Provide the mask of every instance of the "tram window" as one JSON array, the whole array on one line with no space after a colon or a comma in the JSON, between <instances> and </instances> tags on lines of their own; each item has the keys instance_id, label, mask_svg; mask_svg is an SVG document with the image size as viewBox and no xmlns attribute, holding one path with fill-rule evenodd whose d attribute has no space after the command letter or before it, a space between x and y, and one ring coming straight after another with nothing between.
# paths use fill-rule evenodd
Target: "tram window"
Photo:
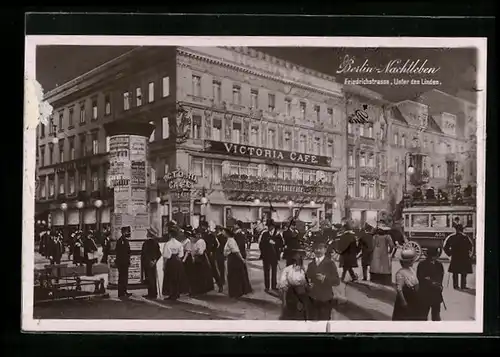
<instances>
[{"instance_id":1,"label":"tram window","mask_svg":"<svg viewBox=\"0 0 500 357\"><path fill-rule=\"evenodd\" d=\"M456 215L455 218L458 217L460 222L464 227L468 228L472 228L473 226L473 218L471 214L466 214L468 215Z\"/></svg>"},{"instance_id":2,"label":"tram window","mask_svg":"<svg viewBox=\"0 0 500 357\"><path fill-rule=\"evenodd\" d=\"M425 228L429 227L429 215L427 214L413 214L411 218L412 218L411 222L411 226L417 228Z\"/></svg>"},{"instance_id":3,"label":"tram window","mask_svg":"<svg viewBox=\"0 0 500 357\"><path fill-rule=\"evenodd\" d=\"M405 216L405 227L409 227L409 223L410 221L409 216L407 213Z\"/></svg>"},{"instance_id":4,"label":"tram window","mask_svg":"<svg viewBox=\"0 0 500 357\"><path fill-rule=\"evenodd\" d=\"M431 227L444 228L450 227L449 226L449 216L445 214L441 214L439 215L432 215L431 218Z\"/></svg>"}]
</instances>

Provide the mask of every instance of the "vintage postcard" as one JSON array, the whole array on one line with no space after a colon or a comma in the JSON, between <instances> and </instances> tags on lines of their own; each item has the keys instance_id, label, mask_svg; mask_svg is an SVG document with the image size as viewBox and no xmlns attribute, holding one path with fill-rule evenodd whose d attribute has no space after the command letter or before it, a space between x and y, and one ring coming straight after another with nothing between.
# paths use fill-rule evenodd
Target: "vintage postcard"
<instances>
[{"instance_id":1,"label":"vintage postcard","mask_svg":"<svg viewBox=\"0 0 500 357\"><path fill-rule=\"evenodd\" d=\"M26 42L24 145L22 328L26 331L223 332L395 333L482 332L483 324L486 86L486 39L475 38L134 37L28 36Z\"/></svg>"}]
</instances>

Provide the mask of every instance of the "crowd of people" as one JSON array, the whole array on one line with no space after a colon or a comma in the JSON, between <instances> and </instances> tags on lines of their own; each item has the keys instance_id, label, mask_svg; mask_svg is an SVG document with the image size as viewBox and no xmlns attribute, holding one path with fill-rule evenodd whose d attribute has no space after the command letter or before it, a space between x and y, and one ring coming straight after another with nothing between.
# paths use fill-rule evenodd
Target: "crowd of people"
<instances>
[{"instance_id":1,"label":"crowd of people","mask_svg":"<svg viewBox=\"0 0 500 357\"><path fill-rule=\"evenodd\" d=\"M247 252L253 242L258 244L264 277L264 290L282 298L282 320L329 320L335 301L334 288L349 277L351 282L356 282L359 278L355 270L360 260L362 278L379 284L396 286L396 294L392 320L427 320L430 311L432 321L440 320L440 309L444 301L442 296L444 268L438 258L441 252L436 248L427 248L425 259L414 269L418 259L417 253L410 249L402 249L399 258L401 268L397 271L393 282L393 259L397 248L404 244L402 231L389 226L384 220L364 224L363 228L355 227L349 219L343 219L340 224L323 226L316 232L299 232L294 220L283 226L269 219L264 224L257 222L252 229L244 229L242 221L236 221L232 228L217 226L212 231L205 220L195 229L189 225L181 228L175 221L169 222L163 238L153 227L147 230L147 239L142 246L141 259L144 280L148 288L147 299L163 298L175 301L183 295L198 296L214 291L223 292L226 285L228 297L237 299L252 292L247 265ZM453 277L453 288L466 289L467 274L472 273L472 243L463 232L463 226L458 222L454 222L455 233L447 239L443 250L451 258L449 270ZM79 231L73 234L69 244L69 250L76 265L86 264L89 275L96 260L94 255L98 244L103 246L102 262L106 262L109 251L109 231L100 235L101 239L96 244L96 236L91 230L85 234ZM118 294L122 299L131 295L127 290L131 253L129 242L131 227L121 227L121 237L117 240L114 252L116 256L115 264L118 269ZM50 258L52 264L58 264L64 248L61 235L53 230L44 230L40 236L40 253ZM334 252L339 255L340 275L332 255ZM285 269L279 269L279 262L285 259ZM308 249L313 253L312 259L307 258Z\"/></svg>"},{"instance_id":2,"label":"crowd of people","mask_svg":"<svg viewBox=\"0 0 500 357\"><path fill-rule=\"evenodd\" d=\"M152 299L161 298L176 300L182 295L198 296L213 291L217 288L219 293L223 293L224 285L228 285L228 295L233 298L237 298L252 292L246 262L246 237L240 221L236 222L232 229L217 226L215 232L210 231L207 222L203 221L197 229L190 226L179 227L176 222L170 221L163 239L167 241L160 245L158 232L153 228L149 228L147 232L148 238L142 246L141 261L148 290L146 297ZM130 227L123 227L116 246L116 265L119 273L118 290L119 297L127 297L131 295L127 290L128 269L130 264L130 245L128 241L130 234Z\"/></svg>"},{"instance_id":3,"label":"crowd of people","mask_svg":"<svg viewBox=\"0 0 500 357\"><path fill-rule=\"evenodd\" d=\"M36 242L38 246L38 251L41 255L49 260L51 264L61 264L62 257L66 252L68 260L72 260L73 264L77 266L86 266L86 276L92 276L92 269L93 265L100 262L107 264L107 261L110 249L110 230L106 228L99 232L90 229L85 231L81 230L77 230L69 234L65 240L62 231L52 227L50 228L42 223L39 229L38 238ZM100 257L97 253L100 247L102 247Z\"/></svg>"}]
</instances>

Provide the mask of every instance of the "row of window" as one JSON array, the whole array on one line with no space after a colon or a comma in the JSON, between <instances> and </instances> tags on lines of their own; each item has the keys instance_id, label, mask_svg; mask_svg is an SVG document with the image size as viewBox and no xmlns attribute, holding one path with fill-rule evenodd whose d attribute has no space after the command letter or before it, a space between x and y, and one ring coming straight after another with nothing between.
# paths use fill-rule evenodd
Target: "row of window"
<instances>
[{"instance_id":1,"label":"row of window","mask_svg":"<svg viewBox=\"0 0 500 357\"><path fill-rule=\"evenodd\" d=\"M317 121L321 121L321 109L320 105L313 105L314 116L310 117L308 114L307 102L303 101L299 101L299 111L300 119L307 120L310 118ZM217 80L212 80L212 98L215 104L222 103L223 94L222 92L223 88L221 82ZM251 89L250 91L249 106L253 109L264 109L266 106L259 102L261 98L258 89ZM202 78L198 75L192 75L192 85L191 92L194 97L202 97L204 93L202 91ZM232 104L242 106L244 105L241 87L240 85L234 84L232 87ZM267 99L267 111L272 112L276 111L276 95L272 93L268 93ZM288 117L292 115L293 103L291 98L284 98L284 114ZM333 125L335 120L333 108L327 108L328 122Z\"/></svg>"},{"instance_id":2,"label":"row of window","mask_svg":"<svg viewBox=\"0 0 500 357\"><path fill-rule=\"evenodd\" d=\"M357 198L376 200L385 200L386 194L386 187L374 181L361 181L358 186L358 190L354 189L357 187L353 182L348 183L348 194L350 197Z\"/></svg>"},{"instance_id":3,"label":"row of window","mask_svg":"<svg viewBox=\"0 0 500 357\"><path fill-rule=\"evenodd\" d=\"M87 145L87 134L85 133L78 135L78 153L76 149L75 136L68 137L67 140L60 138L57 144L49 143L47 151L46 149L46 145L40 145L38 158L39 162L38 163L40 167L46 166L73 160L87 156L88 154L95 155L100 153L99 147L98 132L95 131L90 134L91 146L90 151ZM48 150L48 157L46 155ZM67 149L66 146L66 141L67 143Z\"/></svg>"},{"instance_id":4,"label":"row of window","mask_svg":"<svg viewBox=\"0 0 500 357\"><path fill-rule=\"evenodd\" d=\"M143 91L143 87L136 87L134 95L128 91L123 92L122 96L123 100L123 110L130 110L133 106L133 101L135 98L135 106L138 107L144 104ZM49 123L49 134L54 135L57 128L61 131L65 129L64 125L65 109L57 111L58 124L56 124L53 117L50 118ZM84 100L79 103L78 110L79 125L85 125L87 118L87 101ZM99 96L95 95L90 99L91 107L91 120L93 121L98 120L99 110ZM70 129L74 127L76 117L75 106L72 106L67 109L67 128ZM104 94L104 116L111 115L112 107L112 99L111 94ZM153 103L155 100L155 82L148 82L147 91L147 103ZM161 94L163 98L168 97L170 93L170 81L168 76L162 78L162 92ZM45 124L40 124L40 137L45 137Z\"/></svg>"},{"instance_id":5,"label":"row of window","mask_svg":"<svg viewBox=\"0 0 500 357\"><path fill-rule=\"evenodd\" d=\"M305 134L300 134L298 138L293 138L292 131L284 131L282 145L279 145L278 134L277 129L268 129L265 138L261 137L261 129L256 125L251 125L248 139L243 137L243 132L242 123L234 121L231 127L226 129L230 134L230 140L227 140L223 127L223 123L222 119L212 118L212 124L209 128L209 133L203 131L204 126L200 115L193 115L191 135L191 139L207 139L217 141L229 141L236 144L240 144L247 141L250 146L265 147L275 149L282 149L286 151L294 151L294 141L298 139L297 147L297 151L303 153L309 153L317 155L322 155L334 157L334 143L332 139L326 140L326 147L324 147L324 139L318 136L314 136L311 142ZM162 120L162 139L166 139L170 136L169 129L169 118L165 117ZM154 140L154 134L151 135L150 141Z\"/></svg>"},{"instance_id":6,"label":"row of window","mask_svg":"<svg viewBox=\"0 0 500 357\"><path fill-rule=\"evenodd\" d=\"M359 124L352 123L348 122L348 134L355 134L355 130L361 137L371 138L375 138L374 130L374 126L373 123ZM384 138L385 129L385 125L382 123L380 123L380 128L377 136L379 140L383 140Z\"/></svg>"},{"instance_id":7,"label":"row of window","mask_svg":"<svg viewBox=\"0 0 500 357\"><path fill-rule=\"evenodd\" d=\"M445 170L439 165L432 164L424 167L428 169L430 178L445 178L446 176ZM399 157L395 157L395 170L393 170L397 173L403 173L406 171L404 159L400 159Z\"/></svg>"},{"instance_id":8,"label":"row of window","mask_svg":"<svg viewBox=\"0 0 500 357\"><path fill-rule=\"evenodd\" d=\"M272 165L261 165L259 171L259 164L229 161L229 175L246 175L255 178L259 177L283 179L286 180L294 180L305 183L313 183L320 179L316 170L299 169L295 177L293 177L291 167ZM222 178L223 173L222 168L222 160L217 160L193 157L191 161L191 172L197 176L206 178L213 184L219 184ZM325 175L325 182L333 184L333 173L327 172Z\"/></svg>"},{"instance_id":9,"label":"row of window","mask_svg":"<svg viewBox=\"0 0 500 357\"><path fill-rule=\"evenodd\" d=\"M358 158L358 162L360 167L371 167L373 168L377 166L376 159L376 154L368 152L360 151L357 156ZM349 151L348 156L348 163L349 167L356 167L354 155L352 151ZM382 170L385 170L386 166L386 156L382 154L379 157L379 165Z\"/></svg>"},{"instance_id":10,"label":"row of window","mask_svg":"<svg viewBox=\"0 0 500 357\"><path fill-rule=\"evenodd\" d=\"M421 143L419 138L415 136L412 140L413 147L417 147L421 145L423 149L428 149L434 152L438 149L442 154L450 154L455 152L453 146L449 143L444 142L436 143L431 139L430 140L426 137L424 137ZM399 135L396 131L393 135L393 144L397 146L403 147L407 147L408 144L406 134ZM463 144L460 148L459 152L464 152L464 147ZM436 145L440 145L437 148Z\"/></svg>"},{"instance_id":11,"label":"row of window","mask_svg":"<svg viewBox=\"0 0 500 357\"><path fill-rule=\"evenodd\" d=\"M65 174L59 174L57 182L57 194L67 194L71 195L76 193L78 191L87 191L87 177L86 170L78 173L79 178L78 183L78 187L76 187L76 176L74 172L68 172L68 181L66 186L65 178ZM48 176L40 176L39 196L43 199L44 198L54 197L55 193L56 185L55 175L50 175ZM99 191L100 187L99 182L99 174L97 170L92 170L90 180L90 191Z\"/></svg>"}]
</instances>

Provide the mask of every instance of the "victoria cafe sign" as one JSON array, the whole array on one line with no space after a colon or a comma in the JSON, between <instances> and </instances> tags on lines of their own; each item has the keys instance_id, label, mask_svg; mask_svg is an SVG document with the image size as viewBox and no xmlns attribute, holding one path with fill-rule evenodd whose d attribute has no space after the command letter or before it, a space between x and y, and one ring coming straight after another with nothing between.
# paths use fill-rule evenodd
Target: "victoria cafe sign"
<instances>
[{"instance_id":1,"label":"victoria cafe sign","mask_svg":"<svg viewBox=\"0 0 500 357\"><path fill-rule=\"evenodd\" d=\"M179 197L181 196L188 195L193 188L197 181L197 176L179 169L174 171L170 172L163 177L163 181L168 185L168 191L176 193Z\"/></svg>"}]
</instances>

